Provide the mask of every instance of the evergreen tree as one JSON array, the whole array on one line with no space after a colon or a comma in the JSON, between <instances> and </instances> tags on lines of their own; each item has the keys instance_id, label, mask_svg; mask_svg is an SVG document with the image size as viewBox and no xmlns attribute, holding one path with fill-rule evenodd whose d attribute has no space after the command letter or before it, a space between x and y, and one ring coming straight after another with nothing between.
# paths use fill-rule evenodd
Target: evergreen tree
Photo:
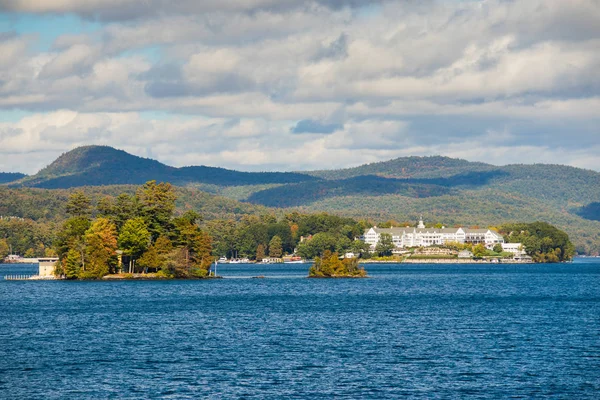
<instances>
[{"instance_id":1,"label":"evergreen tree","mask_svg":"<svg viewBox=\"0 0 600 400\"><path fill-rule=\"evenodd\" d=\"M161 183L157 184L156 181L150 181L137 191L137 198L139 202L140 214L146 223L149 232L152 234L153 241L170 230L171 219L175 208L175 204L176 196L173 187L168 183Z\"/></svg>"},{"instance_id":2,"label":"evergreen tree","mask_svg":"<svg viewBox=\"0 0 600 400\"><path fill-rule=\"evenodd\" d=\"M77 279L81 271L81 264L80 255L75 249L70 249L67 253L65 257L62 262L65 275L66 279Z\"/></svg>"},{"instance_id":3,"label":"evergreen tree","mask_svg":"<svg viewBox=\"0 0 600 400\"><path fill-rule=\"evenodd\" d=\"M68 201L66 205L66 213L72 217L90 218L92 213L91 199L81 190L77 190L70 196Z\"/></svg>"},{"instance_id":4,"label":"evergreen tree","mask_svg":"<svg viewBox=\"0 0 600 400\"><path fill-rule=\"evenodd\" d=\"M278 236L273 236L269 244L269 256L272 257L278 258L282 256L283 249L282 248L282 241L280 237Z\"/></svg>"},{"instance_id":5,"label":"evergreen tree","mask_svg":"<svg viewBox=\"0 0 600 400\"><path fill-rule=\"evenodd\" d=\"M80 263L84 269L85 267L85 247L84 236L90 225L89 219L85 217L72 217L65 222L57 234L55 244L56 251L61 259L65 257L70 250L73 250L78 252L80 256Z\"/></svg>"},{"instance_id":6,"label":"evergreen tree","mask_svg":"<svg viewBox=\"0 0 600 400\"><path fill-rule=\"evenodd\" d=\"M137 265L146 270L152 269L155 271L162 269L166 266L167 260L167 256L173 249L171 241L167 238L161 235L154 244L150 246L146 252L138 259Z\"/></svg>"},{"instance_id":7,"label":"evergreen tree","mask_svg":"<svg viewBox=\"0 0 600 400\"><path fill-rule=\"evenodd\" d=\"M386 233L382 233L376 246L375 250L379 256L391 256L393 251L395 247L392 236Z\"/></svg>"},{"instance_id":8,"label":"evergreen tree","mask_svg":"<svg viewBox=\"0 0 600 400\"><path fill-rule=\"evenodd\" d=\"M196 276L206 276L212 262L212 249L210 237L202 231L196 223L201 217L196 213L191 211L186 213L181 217L175 218L173 222L174 228L174 238L173 243L177 246L183 249L183 253L185 256L185 267L189 274Z\"/></svg>"},{"instance_id":9,"label":"evergreen tree","mask_svg":"<svg viewBox=\"0 0 600 400\"><path fill-rule=\"evenodd\" d=\"M165 265L166 257L161 255L158 251L156 247L153 245L148 248L148 250L138 259L137 264L140 267L146 272L150 269L157 271L161 269Z\"/></svg>"},{"instance_id":10,"label":"evergreen tree","mask_svg":"<svg viewBox=\"0 0 600 400\"><path fill-rule=\"evenodd\" d=\"M135 218L140 216L138 200L135 196L131 196L125 193L123 193L116 197L113 212L113 221L119 231L127 220Z\"/></svg>"},{"instance_id":11,"label":"evergreen tree","mask_svg":"<svg viewBox=\"0 0 600 400\"><path fill-rule=\"evenodd\" d=\"M260 262L261 261L265 258L266 258L265 250L265 246L263 244L259 244L257 247L256 252L256 261Z\"/></svg>"},{"instance_id":12,"label":"evergreen tree","mask_svg":"<svg viewBox=\"0 0 600 400\"><path fill-rule=\"evenodd\" d=\"M123 251L125 255L129 257L129 273L133 272L133 265L136 259L148 248L152 236L146 226L145 221L141 218L135 218L126 221L119 235L118 242L119 246Z\"/></svg>"}]
</instances>

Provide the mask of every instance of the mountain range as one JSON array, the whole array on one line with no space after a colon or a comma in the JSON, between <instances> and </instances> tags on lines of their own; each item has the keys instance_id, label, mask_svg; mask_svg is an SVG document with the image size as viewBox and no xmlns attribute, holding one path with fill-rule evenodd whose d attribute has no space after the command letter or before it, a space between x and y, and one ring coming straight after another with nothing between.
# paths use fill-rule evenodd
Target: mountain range
<instances>
[{"instance_id":1,"label":"mountain range","mask_svg":"<svg viewBox=\"0 0 600 400\"><path fill-rule=\"evenodd\" d=\"M243 172L207 166L172 167L154 160L135 156L108 146L84 146L66 153L34 175L0 174L0 184L12 188L66 189L85 186L138 185L150 180L167 181L177 186L196 189L212 194L255 205L304 211L325 211L377 221L394 220L401 222L415 220L421 213L431 222L440 222L447 225L464 224L487 226L515 221L543 220L555 224L569 233L581 253L600 253L600 173L568 166L543 164L498 166L439 156L425 157L406 157L344 169L301 172Z\"/></svg>"}]
</instances>

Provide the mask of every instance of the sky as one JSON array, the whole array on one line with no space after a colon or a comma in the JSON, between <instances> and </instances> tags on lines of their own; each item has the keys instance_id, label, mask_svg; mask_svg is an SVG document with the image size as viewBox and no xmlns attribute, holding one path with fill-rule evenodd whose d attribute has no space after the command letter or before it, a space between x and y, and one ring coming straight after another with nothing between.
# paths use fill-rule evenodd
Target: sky
<instances>
[{"instance_id":1,"label":"sky","mask_svg":"<svg viewBox=\"0 0 600 400\"><path fill-rule=\"evenodd\" d=\"M373 1L347 0L85 0L0 0L0 171L34 173L61 154L81 145L104 144L175 166L208 165L251 171L331 169L414 155L442 155L500 165L515 163L559 163L600 171L600 0L437 0Z\"/></svg>"}]
</instances>

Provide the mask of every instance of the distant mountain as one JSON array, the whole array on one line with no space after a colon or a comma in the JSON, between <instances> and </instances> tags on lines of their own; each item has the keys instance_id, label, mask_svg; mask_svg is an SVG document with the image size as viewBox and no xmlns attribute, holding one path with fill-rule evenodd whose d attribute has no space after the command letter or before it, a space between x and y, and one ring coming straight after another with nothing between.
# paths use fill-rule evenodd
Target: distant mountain
<instances>
[{"instance_id":1,"label":"distant mountain","mask_svg":"<svg viewBox=\"0 0 600 400\"><path fill-rule=\"evenodd\" d=\"M62 155L51 164L34 175L28 176L10 185L53 189L86 186L97 186L123 184L142 184L149 180L166 181L178 185L186 185L192 183L214 184L222 186L293 183L318 180L320 178L298 173L266 172L242 172L212 167L200 166L177 168L165 165L155 160L139 157L108 146L87 146L77 148Z\"/></svg>"},{"instance_id":2,"label":"distant mountain","mask_svg":"<svg viewBox=\"0 0 600 400\"><path fill-rule=\"evenodd\" d=\"M21 173L1 173L0 171L0 184L3 184L13 182L23 178L27 176L26 175Z\"/></svg>"},{"instance_id":3,"label":"distant mountain","mask_svg":"<svg viewBox=\"0 0 600 400\"><path fill-rule=\"evenodd\" d=\"M496 168L492 165L440 156L430 156L424 157L412 156L410 157L404 157L382 162L371 163L351 168L336 170L324 170L308 172L311 175L327 179L344 179L358 176L369 175L374 175L397 178L432 178L449 177L469 172L478 171L488 171Z\"/></svg>"}]
</instances>

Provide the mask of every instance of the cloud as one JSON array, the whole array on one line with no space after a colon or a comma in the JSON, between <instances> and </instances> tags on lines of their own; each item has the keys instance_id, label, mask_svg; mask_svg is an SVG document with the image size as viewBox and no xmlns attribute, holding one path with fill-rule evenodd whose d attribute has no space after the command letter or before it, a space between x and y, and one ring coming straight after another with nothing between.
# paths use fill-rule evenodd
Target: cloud
<instances>
[{"instance_id":1,"label":"cloud","mask_svg":"<svg viewBox=\"0 0 600 400\"><path fill-rule=\"evenodd\" d=\"M33 27L0 33L0 111L21 110L31 114L21 120L1 122L0 151L5 157L21 152L44 154L46 161L76 144L107 143L146 155L147 149L165 161L209 164L252 169L264 168L303 169L376 161L401 155L444 154L513 163L515 154L532 161L544 161L563 152L566 164L592 166L600 125L600 10L597 0L386 1L370 2L351 1L245 0L196 1L62 0L54 1L6 0L0 6L14 20L36 14L33 21L67 13L99 21L90 32L73 31L58 37L49 48L38 45L46 33ZM494 155L480 142L499 149ZM146 118L149 114L162 114L162 118ZM39 164L21 162L30 169Z\"/></svg>"},{"instance_id":2,"label":"cloud","mask_svg":"<svg viewBox=\"0 0 600 400\"><path fill-rule=\"evenodd\" d=\"M312 5L317 5L333 9L339 9L345 7L363 7L365 2L358 0L316 0L309 2L302 0L205 0L201 1L191 0L179 0L175 2L167 0L146 0L142 1L130 0L59 0L44 2L33 0L6 0L0 4L0 10L15 12L23 12L45 14L59 14L72 13L77 14L84 18L108 21L120 21L150 17L159 15L188 14L201 14L209 12L247 12L270 11L282 11L306 7ZM373 5L380 1L372 1Z\"/></svg>"}]
</instances>

